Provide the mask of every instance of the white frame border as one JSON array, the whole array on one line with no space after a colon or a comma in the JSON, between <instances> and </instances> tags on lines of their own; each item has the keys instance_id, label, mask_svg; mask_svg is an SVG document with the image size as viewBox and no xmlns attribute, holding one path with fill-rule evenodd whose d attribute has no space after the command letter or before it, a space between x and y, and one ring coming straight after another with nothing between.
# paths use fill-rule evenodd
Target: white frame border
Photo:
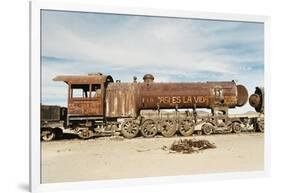
<instances>
[{"instance_id":1,"label":"white frame border","mask_svg":"<svg viewBox=\"0 0 281 193\"><path fill-rule=\"evenodd\" d=\"M270 172L270 130L266 128L264 135L264 171L241 172L237 172L213 174L205 174L199 175L154 177L133 179L111 180L89 181L65 183L60 183L40 184L40 177L41 173L40 164L40 159L41 155L40 148L40 118L40 84L41 80L40 65L40 9L73 11L90 12L105 13L141 15L188 18L233 21L260 22L264 23L264 73L266 93L265 98L265 127L270 129L270 106L271 108L270 99L271 95L270 80L270 40L269 36L270 30L270 18L267 16L232 14L212 13L177 10L153 9L128 7L106 6L87 4L68 2L67 3L59 2L34 1L30 3L30 102L30 142L29 146L30 150L30 174L29 179L31 192L38 192L56 190L70 190L77 189L100 188L125 187L158 184L193 182L198 181L234 179L261 177L269 176Z\"/></svg>"}]
</instances>

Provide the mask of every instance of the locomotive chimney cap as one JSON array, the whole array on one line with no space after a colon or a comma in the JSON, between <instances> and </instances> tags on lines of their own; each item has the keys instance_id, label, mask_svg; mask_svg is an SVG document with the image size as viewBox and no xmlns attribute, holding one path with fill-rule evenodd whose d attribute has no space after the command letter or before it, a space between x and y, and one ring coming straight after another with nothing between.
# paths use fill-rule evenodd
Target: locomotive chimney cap
<instances>
[{"instance_id":1,"label":"locomotive chimney cap","mask_svg":"<svg viewBox=\"0 0 281 193\"><path fill-rule=\"evenodd\" d=\"M148 74L144 75L143 79L145 83L149 83L148 84L153 82L154 78L155 77L151 74Z\"/></svg>"}]
</instances>

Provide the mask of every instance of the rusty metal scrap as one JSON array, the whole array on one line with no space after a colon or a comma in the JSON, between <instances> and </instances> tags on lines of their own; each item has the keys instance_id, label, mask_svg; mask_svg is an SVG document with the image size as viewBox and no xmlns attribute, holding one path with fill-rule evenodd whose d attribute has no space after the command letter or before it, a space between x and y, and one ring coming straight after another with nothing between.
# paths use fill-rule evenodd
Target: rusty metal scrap
<instances>
[{"instance_id":1,"label":"rusty metal scrap","mask_svg":"<svg viewBox=\"0 0 281 193\"><path fill-rule=\"evenodd\" d=\"M211 144L208 140L204 140L186 139L182 139L174 141L170 148L171 152L177 152L186 153L190 154L191 153L200 151L206 149L212 148L216 148L216 147L212 142Z\"/></svg>"},{"instance_id":2,"label":"rusty metal scrap","mask_svg":"<svg viewBox=\"0 0 281 193\"><path fill-rule=\"evenodd\" d=\"M250 96L249 98L249 102L252 107L254 107L257 112L262 112L260 113L264 112L264 88L262 87L256 87L255 93Z\"/></svg>"}]
</instances>

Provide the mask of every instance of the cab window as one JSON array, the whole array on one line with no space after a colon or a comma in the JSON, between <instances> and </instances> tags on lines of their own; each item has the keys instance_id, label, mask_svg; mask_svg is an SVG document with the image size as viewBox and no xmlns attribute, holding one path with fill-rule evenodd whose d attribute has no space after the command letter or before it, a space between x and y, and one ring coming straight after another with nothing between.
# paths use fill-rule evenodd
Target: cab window
<instances>
[{"instance_id":1,"label":"cab window","mask_svg":"<svg viewBox=\"0 0 281 193\"><path fill-rule=\"evenodd\" d=\"M92 84L91 87L92 85L91 92L92 90L91 97L100 97L101 95L101 85L99 84Z\"/></svg>"},{"instance_id":2,"label":"cab window","mask_svg":"<svg viewBox=\"0 0 281 193\"><path fill-rule=\"evenodd\" d=\"M70 90L70 98L75 99L87 99L96 98L100 96L101 94L101 85L99 84L72 84Z\"/></svg>"}]
</instances>

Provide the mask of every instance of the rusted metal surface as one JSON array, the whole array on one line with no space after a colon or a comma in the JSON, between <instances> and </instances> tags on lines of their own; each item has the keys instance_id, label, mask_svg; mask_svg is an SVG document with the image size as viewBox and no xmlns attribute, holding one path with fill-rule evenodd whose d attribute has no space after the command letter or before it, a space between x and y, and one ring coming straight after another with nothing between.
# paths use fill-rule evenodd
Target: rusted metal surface
<instances>
[{"instance_id":1,"label":"rusted metal surface","mask_svg":"<svg viewBox=\"0 0 281 193\"><path fill-rule=\"evenodd\" d=\"M106 91L105 105L106 107L106 116L109 117L136 117L138 112L137 105L137 99L139 91L138 90L137 83L110 83L107 88Z\"/></svg>"},{"instance_id":2,"label":"rusted metal surface","mask_svg":"<svg viewBox=\"0 0 281 193\"><path fill-rule=\"evenodd\" d=\"M76 75L61 75L57 76L52 80L57 81L63 81L68 84L88 84L93 83L102 84L108 82L113 82L113 78L111 76L107 75L103 75L100 73L95 73L97 74L80 75L82 76Z\"/></svg>"},{"instance_id":3,"label":"rusted metal surface","mask_svg":"<svg viewBox=\"0 0 281 193\"><path fill-rule=\"evenodd\" d=\"M248 99L248 92L246 88L242 85L237 85L237 106L239 107L245 105Z\"/></svg>"},{"instance_id":4,"label":"rusted metal surface","mask_svg":"<svg viewBox=\"0 0 281 193\"><path fill-rule=\"evenodd\" d=\"M112 77L107 75L103 75L99 73L95 74L91 74L84 76L58 76L53 79L55 81L63 81L68 84L68 116L103 116L104 112L104 101L105 89L109 83L113 81ZM80 96L74 96L74 90L80 90L83 94Z\"/></svg>"},{"instance_id":5,"label":"rusted metal surface","mask_svg":"<svg viewBox=\"0 0 281 193\"><path fill-rule=\"evenodd\" d=\"M93 115L102 115L103 111L102 108L103 110L101 99L96 99L98 100L70 100L68 106L68 110L70 115L76 116L80 115L84 115L88 116Z\"/></svg>"},{"instance_id":6,"label":"rusted metal surface","mask_svg":"<svg viewBox=\"0 0 281 193\"><path fill-rule=\"evenodd\" d=\"M249 102L252 107L257 108L260 106L261 102L261 96L257 94L252 94L249 99Z\"/></svg>"},{"instance_id":7,"label":"rusted metal surface","mask_svg":"<svg viewBox=\"0 0 281 193\"><path fill-rule=\"evenodd\" d=\"M186 108L211 108L219 106L233 108L237 106L241 106L247 102L247 90L242 86L237 87L236 83L232 82L217 82L195 83L159 83L141 84L139 85L140 93L140 100L138 105L140 109L156 109L158 108L163 109Z\"/></svg>"},{"instance_id":8,"label":"rusted metal surface","mask_svg":"<svg viewBox=\"0 0 281 193\"><path fill-rule=\"evenodd\" d=\"M153 82L154 80L154 76L150 74L145 74L147 75L144 75L143 79L145 84L149 84Z\"/></svg>"},{"instance_id":9,"label":"rusted metal surface","mask_svg":"<svg viewBox=\"0 0 281 193\"><path fill-rule=\"evenodd\" d=\"M144 82L122 83L113 83L113 79L109 76L98 74L94 74L86 76L58 76L53 80L66 82L69 86L68 107L68 111L69 115L77 116L81 115L90 116L103 116L111 118L133 117L137 117L142 109L155 109L208 108L213 109L217 107L235 108L237 106L243 106L247 101L248 93L246 88L241 85L236 85L234 81L224 82L178 83L160 83L154 82L154 77L150 74L146 74L143 78ZM89 96L81 98L74 98L72 89L79 88L79 85L83 90L86 96L89 91ZM91 94L94 89L93 85L100 85L99 89L100 93L94 97Z\"/></svg>"},{"instance_id":10,"label":"rusted metal surface","mask_svg":"<svg viewBox=\"0 0 281 193\"><path fill-rule=\"evenodd\" d=\"M249 102L252 107L254 107L257 112L259 112L263 113L264 111L264 88L258 87L256 87L255 93L250 96L249 98Z\"/></svg>"}]
</instances>

